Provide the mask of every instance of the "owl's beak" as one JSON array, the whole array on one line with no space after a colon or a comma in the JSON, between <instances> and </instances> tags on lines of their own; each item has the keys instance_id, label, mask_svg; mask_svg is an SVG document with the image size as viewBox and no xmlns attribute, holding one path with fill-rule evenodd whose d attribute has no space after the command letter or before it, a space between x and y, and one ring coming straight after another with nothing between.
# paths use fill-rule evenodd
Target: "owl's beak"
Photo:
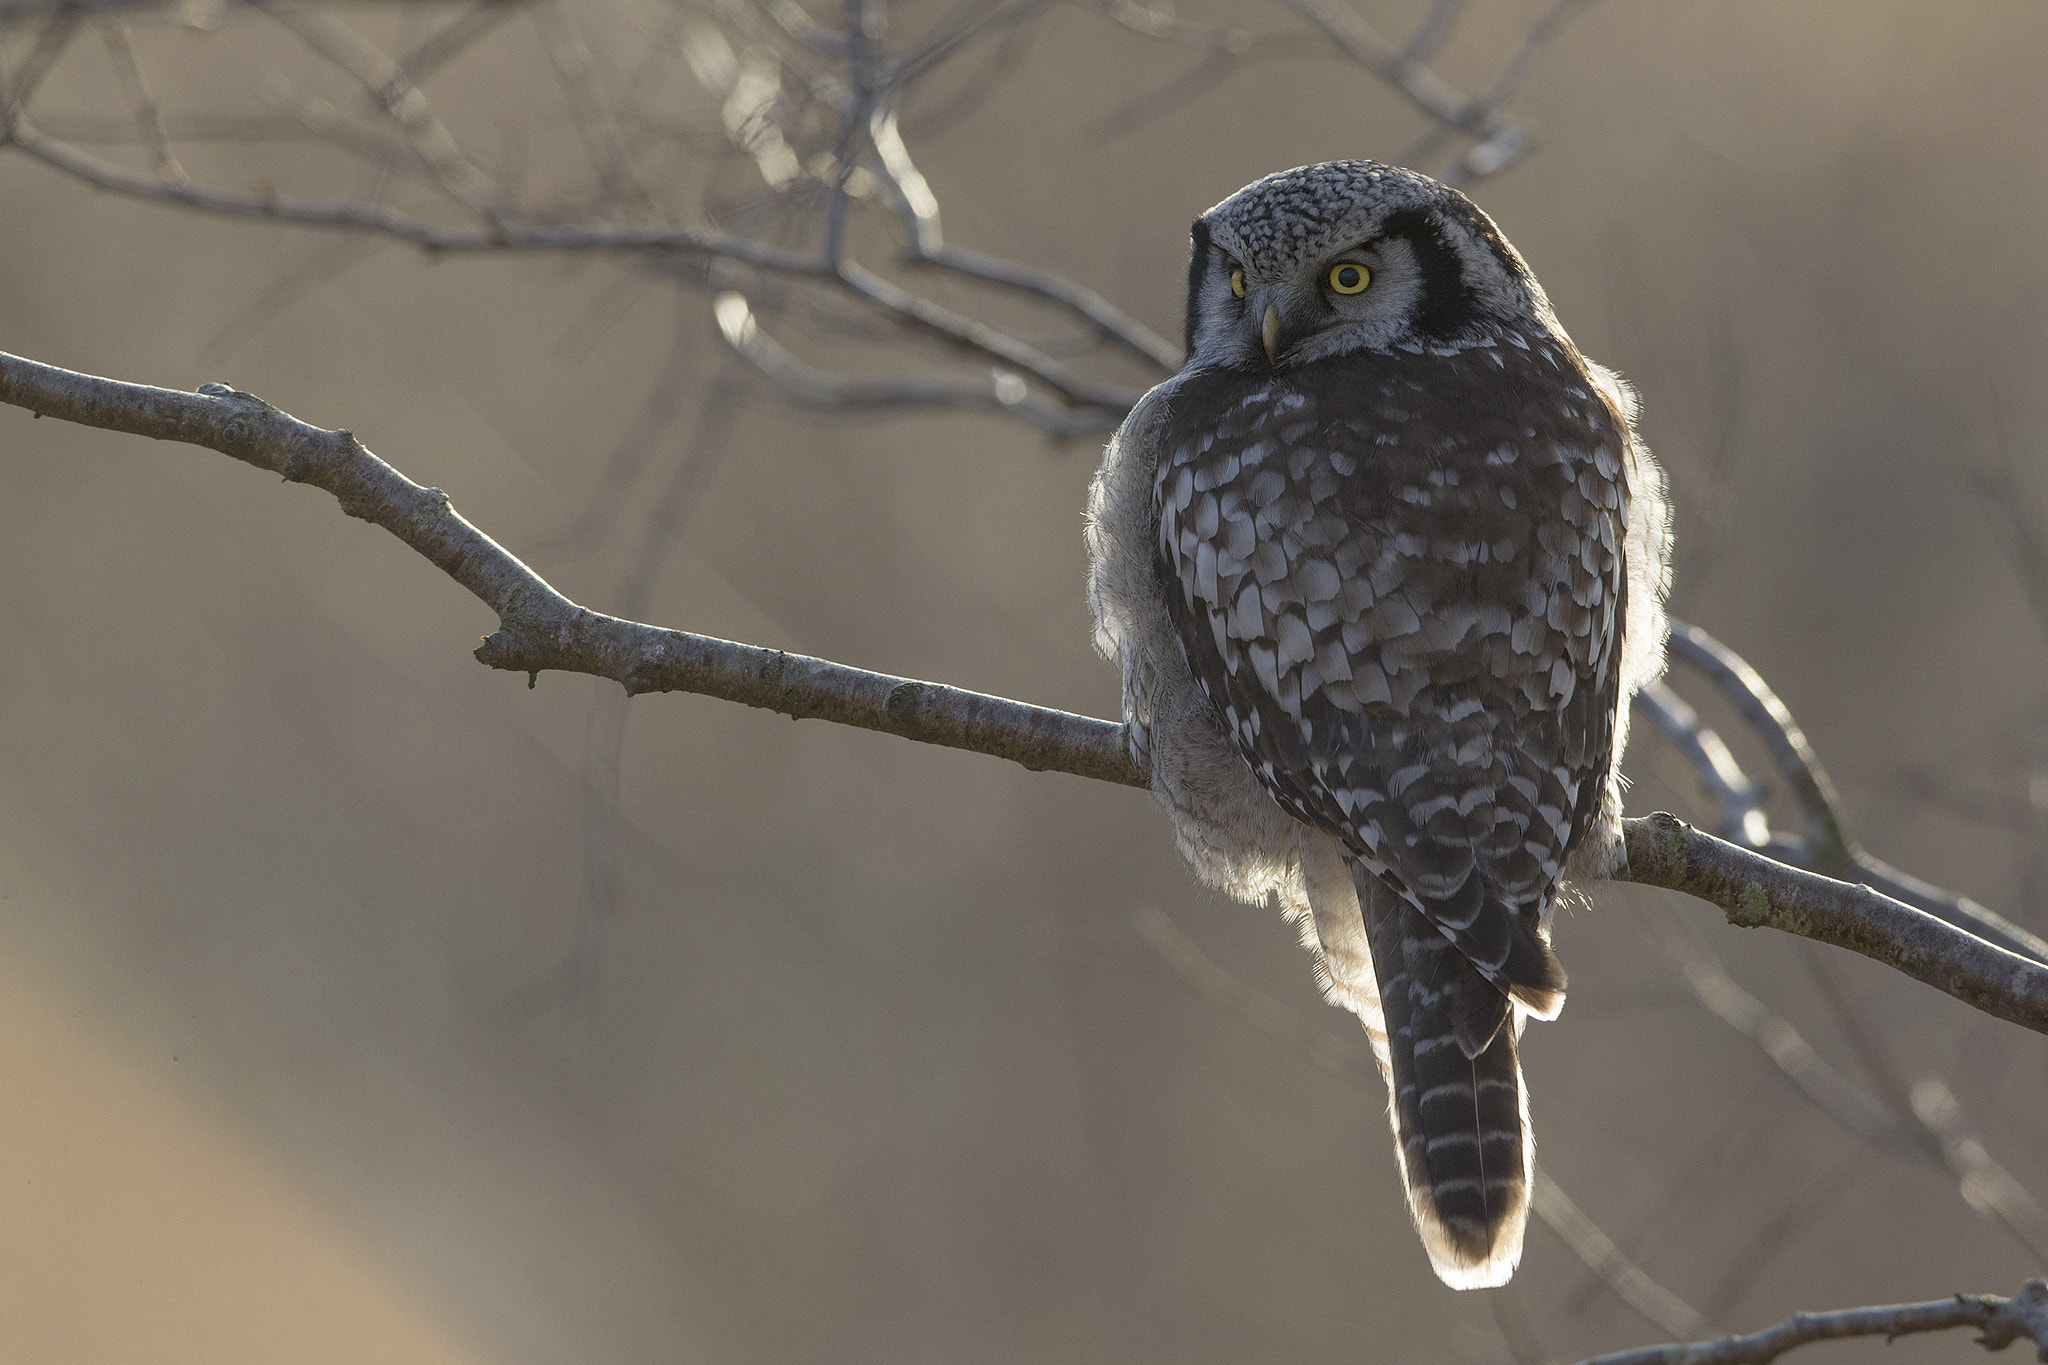
<instances>
[{"instance_id":1,"label":"owl's beak","mask_svg":"<svg viewBox=\"0 0 2048 1365\"><path fill-rule=\"evenodd\" d=\"M1270 363L1277 359L1277 347L1282 327L1282 318L1276 305L1269 303L1263 316L1261 327L1261 336L1265 352Z\"/></svg>"}]
</instances>

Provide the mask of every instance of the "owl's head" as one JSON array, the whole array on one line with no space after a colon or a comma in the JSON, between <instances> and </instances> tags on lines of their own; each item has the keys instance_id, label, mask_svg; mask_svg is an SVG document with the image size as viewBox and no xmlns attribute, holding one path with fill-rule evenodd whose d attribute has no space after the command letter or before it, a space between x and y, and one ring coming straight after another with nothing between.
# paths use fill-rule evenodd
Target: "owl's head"
<instances>
[{"instance_id":1,"label":"owl's head","mask_svg":"<svg viewBox=\"0 0 2048 1365\"><path fill-rule=\"evenodd\" d=\"M1546 298L1519 255L1482 211L1461 193L1418 173L1369 161L1346 159L1283 171L1256 181L1204 213L1193 225L1186 340L1189 368L1282 366L1355 350L1456 350L1509 328L1554 327Z\"/></svg>"}]
</instances>

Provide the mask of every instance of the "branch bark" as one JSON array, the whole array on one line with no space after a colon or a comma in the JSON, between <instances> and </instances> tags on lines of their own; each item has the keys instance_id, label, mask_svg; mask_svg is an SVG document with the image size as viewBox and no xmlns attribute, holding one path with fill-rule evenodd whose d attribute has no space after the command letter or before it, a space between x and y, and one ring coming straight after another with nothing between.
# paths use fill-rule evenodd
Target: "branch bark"
<instances>
[{"instance_id":1,"label":"branch bark","mask_svg":"<svg viewBox=\"0 0 2048 1365\"><path fill-rule=\"evenodd\" d=\"M0 352L0 401L79 424L203 446L333 495L347 514L381 526L449 575L497 614L501 624L474 653L487 666L530 674L553 668L610 678L632 694L663 691L702 693L800 718L817 718L1009 759L1024 766L1140 787L1147 785L1114 722L609 616L573 603L456 511L442 490L419 486L363 446L350 431L318 429L228 385L210 384L188 393L85 375ZM1877 892L1786 866L1661 814L1626 821L1627 863L1619 878L1680 891L1720 906L1737 926L1765 925L1861 952L2001 1019L2048 1034L2048 968Z\"/></svg>"},{"instance_id":2,"label":"branch bark","mask_svg":"<svg viewBox=\"0 0 2048 1365\"><path fill-rule=\"evenodd\" d=\"M1966 1327L1979 1328L1978 1344L1997 1352L2025 1337L2039 1346L2038 1359L2048 1362L2048 1282L2032 1280L2010 1299L1994 1295L1964 1295L1923 1303L1866 1307L1819 1313L1795 1313L1777 1325L1754 1334L1727 1337L1711 1342L1646 1347L1592 1358L1581 1365L1764 1365L1794 1348L1820 1341L1879 1336L1889 1341L1900 1336Z\"/></svg>"}]
</instances>

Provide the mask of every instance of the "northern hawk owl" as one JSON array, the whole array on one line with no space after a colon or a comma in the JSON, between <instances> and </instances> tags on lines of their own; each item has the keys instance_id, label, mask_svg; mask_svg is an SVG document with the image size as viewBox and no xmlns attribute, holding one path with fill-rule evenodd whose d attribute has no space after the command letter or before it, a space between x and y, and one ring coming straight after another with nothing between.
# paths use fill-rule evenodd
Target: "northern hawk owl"
<instances>
[{"instance_id":1,"label":"northern hawk owl","mask_svg":"<svg viewBox=\"0 0 2048 1365\"><path fill-rule=\"evenodd\" d=\"M1516 1044L1526 1017L1555 1018L1567 981L1550 943L1550 919L1567 886L1611 874L1621 860L1619 765L1632 695L1663 668L1669 522L1662 473L1633 431L1634 397L1619 379L1579 354L1520 255L1465 195L1409 170L1341 160L1269 175L1213 207L1193 224L1184 368L1140 401L1116 434L1091 491L1087 531L1098 648L1121 668L1129 742L1172 817L1180 847L1203 880L1248 902L1275 896L1315 955L1324 994L1361 1017L1390 1092L1389 1111L1410 1213L1438 1275L1460 1289L1505 1283L1521 1256L1534 1150Z\"/></svg>"}]
</instances>

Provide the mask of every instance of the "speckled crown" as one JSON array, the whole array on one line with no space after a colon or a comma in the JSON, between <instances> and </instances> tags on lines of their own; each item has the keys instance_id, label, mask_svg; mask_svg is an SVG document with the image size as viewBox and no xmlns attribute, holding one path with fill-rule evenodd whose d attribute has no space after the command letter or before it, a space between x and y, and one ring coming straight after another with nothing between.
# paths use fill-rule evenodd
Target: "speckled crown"
<instances>
[{"instance_id":1,"label":"speckled crown","mask_svg":"<svg viewBox=\"0 0 2048 1365\"><path fill-rule=\"evenodd\" d=\"M1439 203L1456 192L1419 173L1367 160L1337 160L1299 167L1271 174L1242 188L1201 215L1202 222L1227 234L1253 267L1272 270L1298 260L1327 245L1329 236L1368 209L1383 211Z\"/></svg>"}]
</instances>

